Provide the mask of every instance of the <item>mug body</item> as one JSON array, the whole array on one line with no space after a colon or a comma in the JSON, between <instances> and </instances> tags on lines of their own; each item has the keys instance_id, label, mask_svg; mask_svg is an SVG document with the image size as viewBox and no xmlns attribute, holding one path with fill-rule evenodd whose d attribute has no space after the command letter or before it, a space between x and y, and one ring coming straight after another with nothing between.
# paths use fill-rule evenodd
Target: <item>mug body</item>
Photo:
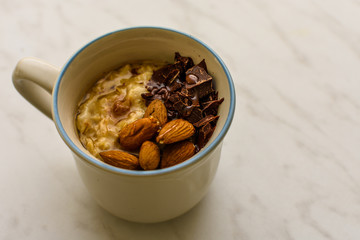
<instances>
[{"instance_id":1,"label":"mug body","mask_svg":"<svg viewBox=\"0 0 360 240\"><path fill-rule=\"evenodd\" d=\"M205 195L214 177L219 162L221 150L221 143L213 149L208 154L203 160L174 172L164 174L136 176L132 175L119 174L101 169L82 159L81 157L74 155L79 173L83 181L89 192L99 205L112 214L126 220L137 222L148 223L160 222L174 218L186 212L197 204Z\"/></svg>"},{"instance_id":2,"label":"mug body","mask_svg":"<svg viewBox=\"0 0 360 240\"><path fill-rule=\"evenodd\" d=\"M142 222L157 222L167 220L180 215L192 208L206 193L210 184L214 177L220 157L222 141L231 124L235 107L235 92L230 74L222 60L208 47L203 43L188 35L168 29L149 27L140 27L122 30L110 33L92 41L77 52L65 65L61 71L53 91L53 119L62 138L72 151L81 177L90 193L100 205L114 215L131 221ZM85 94L103 74L127 63L143 61L162 61L173 62L174 52L178 52L183 56L190 56L196 64L205 58L209 74L213 76L214 87L218 92L219 98L224 97L224 101L219 108L220 117L212 137L205 147L190 159L182 163L169 168L149 171L134 171L113 167L93 157L81 144L75 125L75 119L79 103Z\"/></svg>"}]
</instances>

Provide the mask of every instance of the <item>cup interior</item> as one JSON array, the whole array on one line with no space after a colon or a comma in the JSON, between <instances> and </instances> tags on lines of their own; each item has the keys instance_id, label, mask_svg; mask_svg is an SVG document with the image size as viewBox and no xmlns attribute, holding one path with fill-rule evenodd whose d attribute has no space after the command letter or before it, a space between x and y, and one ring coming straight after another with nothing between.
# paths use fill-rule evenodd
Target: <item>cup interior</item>
<instances>
[{"instance_id":1,"label":"cup interior","mask_svg":"<svg viewBox=\"0 0 360 240\"><path fill-rule=\"evenodd\" d=\"M219 143L225 135L231 123L233 117L235 105L235 96L233 84L230 74L225 65L215 52L203 43L188 35L173 30L149 27L140 27L116 31L100 37L87 44L71 57L62 70L53 92L53 110L54 120L61 136L74 153L93 164L114 172L130 174L153 174L170 171L188 164L192 161L197 161L208 151ZM107 72L117 68L127 63L146 60L173 62L175 52L179 52L183 56L190 56L196 64L205 59L209 73L214 78L214 88L219 92L219 98L224 97L224 101L219 108L219 119L214 133L207 145L197 154L193 158L173 167L166 169L139 172L116 168L106 164L95 158L83 147L78 137L77 130L75 126L75 117L79 103L85 94L94 84L97 80Z\"/></svg>"}]
</instances>

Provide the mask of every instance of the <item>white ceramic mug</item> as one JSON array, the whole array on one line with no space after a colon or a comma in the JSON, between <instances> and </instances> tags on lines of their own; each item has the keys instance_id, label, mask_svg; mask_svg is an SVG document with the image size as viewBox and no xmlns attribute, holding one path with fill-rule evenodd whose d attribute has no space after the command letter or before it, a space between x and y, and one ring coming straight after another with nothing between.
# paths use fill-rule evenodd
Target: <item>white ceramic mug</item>
<instances>
[{"instance_id":1,"label":"white ceramic mug","mask_svg":"<svg viewBox=\"0 0 360 240\"><path fill-rule=\"evenodd\" d=\"M217 54L202 42L189 35L173 30L154 27L136 27L109 33L92 41L82 48L71 57L61 70L37 59L31 58L25 58L19 61L13 73L13 82L17 90L32 104L54 121L60 135L73 153L79 173L88 190L98 204L111 213L126 220L138 222L161 222L179 216L192 208L204 197L214 177L218 166L223 140L231 124L235 109L235 92L230 73L223 62ZM178 51L183 56L191 56L196 64L205 58L209 73L213 76L215 89L219 92L219 97L224 97L224 101L219 108L219 118L216 129L211 139L203 149L190 159L180 164L164 169L148 171L136 171L117 168L107 164L93 157L80 143L75 125L75 117L78 104L86 92L101 75L126 63L138 60L173 61L174 55Z\"/></svg>"}]
</instances>

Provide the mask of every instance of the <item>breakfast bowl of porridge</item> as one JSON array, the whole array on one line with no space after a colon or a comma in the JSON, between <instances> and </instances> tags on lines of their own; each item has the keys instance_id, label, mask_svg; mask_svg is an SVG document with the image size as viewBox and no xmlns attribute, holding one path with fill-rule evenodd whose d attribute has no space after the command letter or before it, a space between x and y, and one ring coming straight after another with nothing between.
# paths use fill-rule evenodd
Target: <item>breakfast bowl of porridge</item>
<instances>
[{"instance_id":1,"label":"breakfast bowl of porridge","mask_svg":"<svg viewBox=\"0 0 360 240\"><path fill-rule=\"evenodd\" d=\"M60 70L38 59L28 58L20 60L13 73L13 81L16 88L29 102L54 121L59 134L72 152L80 175L89 192L98 204L111 213L126 220L138 222L160 222L179 216L192 208L204 197L214 177L220 158L223 140L230 127L235 109L235 92L230 73L219 56L203 42L190 35L175 30L153 27L137 27L112 32L104 35L88 43L73 55Z\"/></svg>"}]
</instances>

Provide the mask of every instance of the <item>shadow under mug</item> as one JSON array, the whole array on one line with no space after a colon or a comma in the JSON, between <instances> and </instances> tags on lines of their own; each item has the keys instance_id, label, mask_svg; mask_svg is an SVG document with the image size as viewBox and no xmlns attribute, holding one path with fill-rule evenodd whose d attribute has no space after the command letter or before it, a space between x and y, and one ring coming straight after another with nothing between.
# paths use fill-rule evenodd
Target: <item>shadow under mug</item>
<instances>
[{"instance_id":1,"label":"shadow under mug","mask_svg":"<svg viewBox=\"0 0 360 240\"><path fill-rule=\"evenodd\" d=\"M235 109L235 92L231 76L227 68L218 55L205 44L191 36L174 30L155 27L135 27L112 32L95 39L82 48L71 57L61 70L40 60L33 58L25 58L19 61L13 73L13 83L20 94L47 116L53 120L60 135L72 152L80 175L89 192L99 205L114 215L127 220L137 222L158 222L168 220L187 212L201 200L207 192L216 172L220 158L222 142L231 124ZM84 148L79 140L75 124L75 120L78 104L90 87L106 72L117 68L126 63L144 60L165 61L172 62L176 51L183 56L192 57L195 63L199 63L202 59L206 60L209 74L213 76L214 86L220 97L224 97L224 101L219 108L219 118L215 132L206 146L189 160L169 168L149 171L136 171L117 168L107 164L95 158Z\"/></svg>"}]
</instances>

